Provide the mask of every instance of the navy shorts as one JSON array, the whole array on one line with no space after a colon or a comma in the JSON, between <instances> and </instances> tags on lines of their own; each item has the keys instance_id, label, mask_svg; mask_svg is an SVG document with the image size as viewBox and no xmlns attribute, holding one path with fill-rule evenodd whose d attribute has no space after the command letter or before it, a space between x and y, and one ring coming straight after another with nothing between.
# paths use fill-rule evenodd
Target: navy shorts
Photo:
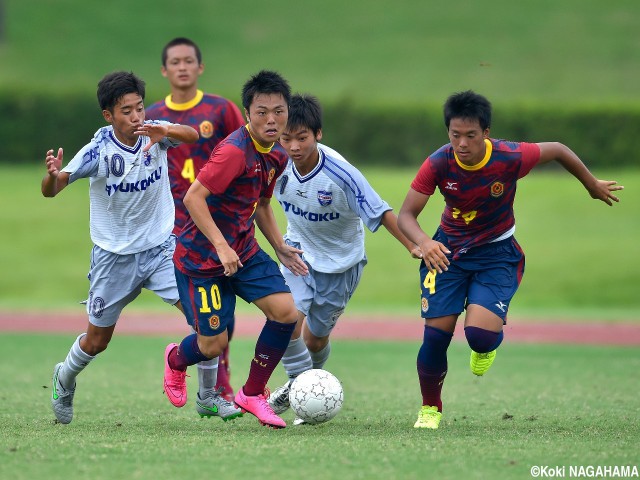
<instances>
[{"instance_id":1,"label":"navy shorts","mask_svg":"<svg viewBox=\"0 0 640 480\"><path fill-rule=\"evenodd\" d=\"M452 254L448 255L450 263L448 270L441 273L434 271L428 271L423 260L420 266L421 294L421 317L427 319L459 314L470 304L480 305L499 316L505 324L510 302L517 290L524 273L525 261L524 253L515 238L512 236L503 240L471 248L457 259L452 261ZM438 230L434 239L448 246L445 238Z\"/></svg>"},{"instance_id":2,"label":"navy shorts","mask_svg":"<svg viewBox=\"0 0 640 480\"><path fill-rule=\"evenodd\" d=\"M245 262L232 277L220 276L205 278L189 276L175 268L175 274L180 297L187 320L196 332L204 336L215 336L225 331L229 323L233 321L237 295L248 303L275 293L290 292L276 262L263 251L259 250L255 255Z\"/></svg>"}]
</instances>

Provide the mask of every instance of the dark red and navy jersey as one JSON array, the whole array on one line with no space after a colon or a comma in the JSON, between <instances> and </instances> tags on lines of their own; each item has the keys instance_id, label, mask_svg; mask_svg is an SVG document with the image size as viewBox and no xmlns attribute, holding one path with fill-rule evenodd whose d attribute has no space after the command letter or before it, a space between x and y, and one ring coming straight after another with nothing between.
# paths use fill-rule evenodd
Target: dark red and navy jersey
<instances>
[{"instance_id":1,"label":"dark red and navy jersey","mask_svg":"<svg viewBox=\"0 0 640 480\"><path fill-rule=\"evenodd\" d=\"M473 247L485 244L500 238L515 226L515 219L513 208L517 180L527 175L538 162L540 155L539 146L531 143L518 143L501 140L485 139L486 151L484 159L478 164L472 167L465 165L458 161L451 144L445 145L427 158L421 167L410 187L420 193L431 196L437 187L445 199L445 209L441 217L440 227L446 236L455 257Z\"/></svg>"},{"instance_id":2,"label":"dark red and navy jersey","mask_svg":"<svg viewBox=\"0 0 640 480\"><path fill-rule=\"evenodd\" d=\"M208 207L214 221L230 246L237 253L242 263L252 257L260 248L255 238L254 219L256 208L260 197L271 198L277 177L282 173L286 165L288 157L283 147L278 142L268 149L259 146L253 139L245 125L231 134L215 148L209 160L196 179L212 193L207 198ZM224 275L224 270L215 248L190 218L180 233L174 255L174 265L182 272L193 277L208 277Z\"/></svg>"},{"instance_id":3,"label":"dark red and navy jersey","mask_svg":"<svg viewBox=\"0 0 640 480\"><path fill-rule=\"evenodd\" d=\"M199 140L192 144L183 143L179 147L168 150L168 170L175 207L175 220L173 233L177 235L185 224L189 215L183 203L183 199L187 191L208 159L216 145L231 133L241 127L244 123L240 110L234 103L220 96L204 93L199 89L196 96L192 101L178 104L172 101L170 94L165 100L153 104L146 109L146 115L147 119L162 120L191 126L199 132Z\"/></svg>"}]
</instances>

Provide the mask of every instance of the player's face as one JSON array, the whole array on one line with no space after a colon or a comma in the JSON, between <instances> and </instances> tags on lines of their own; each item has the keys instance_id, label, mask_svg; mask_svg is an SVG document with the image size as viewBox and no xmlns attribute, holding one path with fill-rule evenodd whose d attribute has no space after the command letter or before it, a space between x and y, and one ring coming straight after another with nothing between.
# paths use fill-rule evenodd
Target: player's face
<instances>
[{"instance_id":1,"label":"player's face","mask_svg":"<svg viewBox=\"0 0 640 480\"><path fill-rule=\"evenodd\" d=\"M254 97L248 111L245 108L245 114L247 118L252 136L261 146L268 148L271 144L279 139L286 126L288 118L288 106L284 98L281 94L257 94Z\"/></svg>"},{"instance_id":2,"label":"player's face","mask_svg":"<svg viewBox=\"0 0 640 480\"><path fill-rule=\"evenodd\" d=\"M128 93L120 98L114 107L113 113L108 110L103 110L103 116L108 123L112 124L115 134L119 141L129 146L134 146L138 140L138 136L133 133L144 123L145 117L144 103L142 97L136 93Z\"/></svg>"},{"instance_id":3,"label":"player's face","mask_svg":"<svg viewBox=\"0 0 640 480\"><path fill-rule=\"evenodd\" d=\"M280 138L280 142L287 152L288 156L292 159L297 169L300 173L305 174L311 171L317 163L319 158L319 153L317 147L317 141L321 140L322 136L321 130L315 135L308 127L301 127L290 131L285 130Z\"/></svg>"},{"instance_id":4,"label":"player's face","mask_svg":"<svg viewBox=\"0 0 640 480\"><path fill-rule=\"evenodd\" d=\"M485 146L484 139L489 137L489 129L482 130L477 119L454 118L450 121L448 133L449 139L459 160L466 165L472 166L478 164L483 160L485 153Z\"/></svg>"},{"instance_id":5,"label":"player's face","mask_svg":"<svg viewBox=\"0 0 640 480\"><path fill-rule=\"evenodd\" d=\"M204 69L204 64L199 64L196 53L195 48L189 45L177 45L167 49L167 57L166 64L161 68L162 75L166 77L173 88L184 89L192 88L197 86L198 78Z\"/></svg>"}]
</instances>

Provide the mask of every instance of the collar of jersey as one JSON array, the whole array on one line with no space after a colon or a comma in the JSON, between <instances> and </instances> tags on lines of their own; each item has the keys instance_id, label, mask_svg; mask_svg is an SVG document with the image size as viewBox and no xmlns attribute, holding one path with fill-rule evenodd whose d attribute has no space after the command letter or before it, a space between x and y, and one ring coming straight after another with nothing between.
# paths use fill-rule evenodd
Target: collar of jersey
<instances>
[{"instance_id":1,"label":"collar of jersey","mask_svg":"<svg viewBox=\"0 0 640 480\"><path fill-rule=\"evenodd\" d=\"M458 165L465 170L472 171L478 170L485 166L488 162L491 156L492 152L492 144L489 139L485 138L484 140L486 148L485 151L485 155L482 161L475 165L471 166L465 164L460 161L454 151L455 159Z\"/></svg>"},{"instance_id":2,"label":"collar of jersey","mask_svg":"<svg viewBox=\"0 0 640 480\"><path fill-rule=\"evenodd\" d=\"M307 175L303 176L300 175L295 166L295 163L291 159L292 167L292 171L299 182L303 183L309 180L317 175L320 171L325 161L325 156L323 151L318 147L319 156L319 160L317 164Z\"/></svg>"},{"instance_id":3,"label":"collar of jersey","mask_svg":"<svg viewBox=\"0 0 640 480\"><path fill-rule=\"evenodd\" d=\"M249 128L249 124L246 124L246 128L250 136L255 147L258 152L263 153L269 153L275 145L275 141L268 147L264 147L259 144L253 136Z\"/></svg>"},{"instance_id":4,"label":"collar of jersey","mask_svg":"<svg viewBox=\"0 0 640 480\"><path fill-rule=\"evenodd\" d=\"M121 149L127 152L132 153L136 153L139 148L140 148L142 140L142 137L138 137L136 144L132 147L126 145L118 140L113 131L112 129L109 133L109 135L114 143Z\"/></svg>"},{"instance_id":5,"label":"collar of jersey","mask_svg":"<svg viewBox=\"0 0 640 480\"><path fill-rule=\"evenodd\" d=\"M198 89L195 97L191 100L187 102L183 103L177 103L173 102L171 98L171 93L165 99L165 103L167 107L173 110L178 111L184 111L192 108L198 104L202 99L204 95L203 91Z\"/></svg>"}]
</instances>

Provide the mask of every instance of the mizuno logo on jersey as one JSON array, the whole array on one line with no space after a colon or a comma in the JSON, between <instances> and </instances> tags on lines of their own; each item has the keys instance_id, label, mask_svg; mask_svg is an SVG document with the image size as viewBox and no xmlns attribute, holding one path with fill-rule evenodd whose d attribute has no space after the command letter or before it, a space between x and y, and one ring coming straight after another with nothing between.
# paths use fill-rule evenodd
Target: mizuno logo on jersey
<instances>
[{"instance_id":1,"label":"mizuno logo on jersey","mask_svg":"<svg viewBox=\"0 0 640 480\"><path fill-rule=\"evenodd\" d=\"M285 214L290 213L294 215L299 216L313 222L330 221L337 220L341 215L337 212L333 212L319 213L304 211L298 207L288 202L282 201L281 204L285 212Z\"/></svg>"},{"instance_id":2,"label":"mizuno logo on jersey","mask_svg":"<svg viewBox=\"0 0 640 480\"><path fill-rule=\"evenodd\" d=\"M317 194L317 197L319 202L321 206L327 206L331 204L332 202L332 192L327 191L319 190Z\"/></svg>"},{"instance_id":3,"label":"mizuno logo on jersey","mask_svg":"<svg viewBox=\"0 0 640 480\"><path fill-rule=\"evenodd\" d=\"M299 196L303 198L307 198L307 196L306 192L300 190L296 190L296 195Z\"/></svg>"},{"instance_id":4,"label":"mizuno logo on jersey","mask_svg":"<svg viewBox=\"0 0 640 480\"><path fill-rule=\"evenodd\" d=\"M445 189L449 190L456 191L458 190L457 186L457 182L450 182L446 181L447 185L446 185Z\"/></svg>"},{"instance_id":5,"label":"mizuno logo on jersey","mask_svg":"<svg viewBox=\"0 0 640 480\"><path fill-rule=\"evenodd\" d=\"M496 304L494 305L504 313L507 306L507 305L500 301Z\"/></svg>"},{"instance_id":6,"label":"mizuno logo on jersey","mask_svg":"<svg viewBox=\"0 0 640 480\"><path fill-rule=\"evenodd\" d=\"M134 183L130 182L129 183L113 184L107 184L105 188L108 196L112 195L119 191L120 192L139 192L145 190L157 180L161 180L161 173L162 167L160 166L145 179L138 181Z\"/></svg>"}]
</instances>

